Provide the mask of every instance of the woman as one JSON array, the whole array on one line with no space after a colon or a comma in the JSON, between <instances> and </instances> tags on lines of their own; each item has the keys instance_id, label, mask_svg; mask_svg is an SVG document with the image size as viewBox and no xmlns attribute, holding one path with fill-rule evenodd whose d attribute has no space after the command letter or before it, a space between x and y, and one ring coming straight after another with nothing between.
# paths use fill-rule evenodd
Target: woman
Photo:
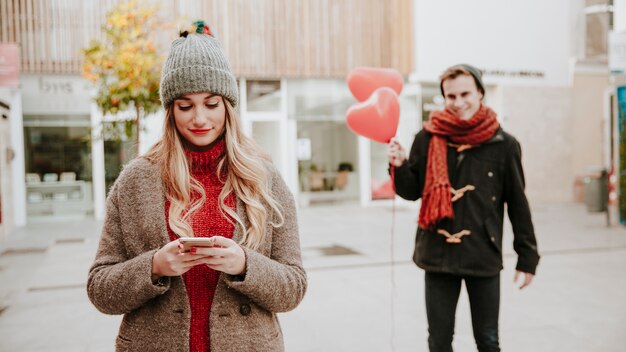
<instances>
[{"instance_id":1,"label":"woman","mask_svg":"<svg viewBox=\"0 0 626 352\"><path fill-rule=\"evenodd\" d=\"M302 265L294 200L280 175L249 138L243 135L235 109L238 98L237 84L221 47L204 22L198 21L191 33L185 32L175 41L163 68L160 89L161 98L166 114L163 138L147 153L135 159L125 167L108 195L106 217L97 254L89 273L87 288L90 299L99 310L108 314L124 314L116 344L117 351L280 351L284 349L281 331L275 313L293 310L303 298L308 283ZM213 248L194 247L190 252L183 252L179 237L212 237Z\"/></svg>"}]
</instances>

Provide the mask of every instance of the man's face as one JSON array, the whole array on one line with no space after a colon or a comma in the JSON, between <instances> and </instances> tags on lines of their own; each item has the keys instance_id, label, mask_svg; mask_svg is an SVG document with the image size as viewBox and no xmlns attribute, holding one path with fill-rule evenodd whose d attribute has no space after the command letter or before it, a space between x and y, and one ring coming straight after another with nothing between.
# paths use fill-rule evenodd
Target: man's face
<instances>
[{"instance_id":1,"label":"man's face","mask_svg":"<svg viewBox=\"0 0 626 352\"><path fill-rule=\"evenodd\" d=\"M472 118L479 109L483 95L479 91L473 78L471 75L460 75L453 79L448 79L442 82L442 86L444 94L446 108L454 115L463 120L468 120Z\"/></svg>"}]
</instances>

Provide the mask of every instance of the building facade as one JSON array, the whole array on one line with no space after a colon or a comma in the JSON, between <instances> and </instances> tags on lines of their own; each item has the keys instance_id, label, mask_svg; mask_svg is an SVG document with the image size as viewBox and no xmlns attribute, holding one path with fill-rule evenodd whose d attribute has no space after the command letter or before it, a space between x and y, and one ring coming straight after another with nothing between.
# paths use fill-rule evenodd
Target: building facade
<instances>
[{"instance_id":1,"label":"building facade","mask_svg":"<svg viewBox=\"0 0 626 352\"><path fill-rule=\"evenodd\" d=\"M406 77L413 71L413 45L412 0L376 1L245 1L171 1L148 1L159 6L158 14L165 26L157 36L164 56L176 34L176 25L200 18L207 20L226 51L239 84L241 97L240 112L245 129L268 153L281 171L289 186L303 204L349 200L366 203L371 200L372 183L381 184L387 180L383 145L375 145L349 131L343 121L346 109L354 102L345 83L345 78L351 69L360 66L393 67ZM93 88L80 75L81 51L92 38L100 38L106 13L122 0L97 2L8 0L0 3L0 41L20 45L20 87L11 91L12 113L16 118L10 120L11 144L16 154L10 176L18 186L3 204L10 204L17 227L31 221L88 216L103 217L106 191L124 165L132 156L133 140L111 141L101 135L102 126L118 117L104 116L92 102ZM417 90L408 83L401 97L405 130L414 131L416 127ZM140 138L139 153L145 152L160 136L163 116L162 112L147 117Z\"/></svg>"},{"instance_id":2,"label":"building facade","mask_svg":"<svg viewBox=\"0 0 626 352\"><path fill-rule=\"evenodd\" d=\"M366 204L389 195L385 146L354 135L345 125L345 112L354 101L344 80L352 68L363 66L396 68L406 79L400 99L401 114L397 137L407 148L429 112L442 107L443 99L439 91L438 76L448 65L465 62L484 70L487 103L495 109L504 128L516 136L522 143L528 194L532 203L576 201L581 177L598 168L614 164L616 145L615 89L608 76L606 38L624 1L597 0L504 2L495 0L481 2L412 0L301 0L195 1L169 0L147 2L159 5L159 16L164 24L157 37L164 56L179 24L202 18L209 22L229 57L240 87L241 103L239 109L247 133L270 154L301 205L348 200ZM0 90L0 99L6 103L7 118L0 121L0 147L14 150L10 158L0 158L2 223L15 227L39 219L85 216L103 217L106 192L124 164L133 156L133 140L111 141L97 132L116 117L103 116L92 101L93 89L80 75L81 51L92 38L101 38L105 14L122 0L89 1L69 0L9 0L0 2L0 42L20 45L20 87ZM162 111L146 118L139 151L144 152L159 138L163 117Z\"/></svg>"}]
</instances>

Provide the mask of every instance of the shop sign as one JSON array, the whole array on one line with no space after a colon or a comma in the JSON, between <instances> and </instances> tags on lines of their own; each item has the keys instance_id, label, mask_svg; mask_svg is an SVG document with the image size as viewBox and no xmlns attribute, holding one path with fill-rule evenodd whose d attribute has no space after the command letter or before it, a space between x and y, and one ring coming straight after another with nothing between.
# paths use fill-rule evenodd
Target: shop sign
<instances>
[{"instance_id":1,"label":"shop sign","mask_svg":"<svg viewBox=\"0 0 626 352\"><path fill-rule=\"evenodd\" d=\"M90 94L91 86L88 81L79 76L57 75L23 75L22 82L23 110L24 114L90 114L92 99Z\"/></svg>"}]
</instances>

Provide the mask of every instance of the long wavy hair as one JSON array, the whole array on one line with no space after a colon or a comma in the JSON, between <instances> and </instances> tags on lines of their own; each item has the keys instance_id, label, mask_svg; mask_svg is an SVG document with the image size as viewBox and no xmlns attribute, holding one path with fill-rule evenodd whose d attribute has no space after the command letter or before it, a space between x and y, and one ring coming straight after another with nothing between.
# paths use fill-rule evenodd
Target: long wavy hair
<instances>
[{"instance_id":1,"label":"long wavy hair","mask_svg":"<svg viewBox=\"0 0 626 352\"><path fill-rule=\"evenodd\" d=\"M268 223L268 212L274 212L277 216L269 222L273 227L283 226L284 220L280 205L271 193L270 172L264 164L271 159L252 140L243 134L238 115L228 100L221 97L225 107L225 125L222 137L225 141L225 153L217 163L217 174L224 185L219 195L219 207L222 214L238 223L243 230L243 236L240 244L249 248L258 249L265 236L265 229ZM201 184L191 175L190 166L184 151L183 140L175 125L173 103L166 111L163 136L143 157L160 166L166 197L170 204L168 216L168 223L173 232L181 236L194 237L193 230L188 220L193 213L199 209L206 200L206 194ZM232 191L243 202L249 222L248 228L236 211L225 204L225 200Z\"/></svg>"}]
</instances>

